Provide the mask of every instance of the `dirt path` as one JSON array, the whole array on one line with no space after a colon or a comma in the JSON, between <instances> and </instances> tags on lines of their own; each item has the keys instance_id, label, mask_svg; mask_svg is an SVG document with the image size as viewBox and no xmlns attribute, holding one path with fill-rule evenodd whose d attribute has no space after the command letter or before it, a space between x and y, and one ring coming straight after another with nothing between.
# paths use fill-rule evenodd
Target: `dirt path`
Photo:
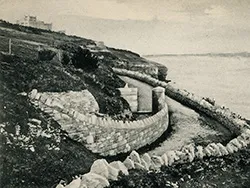
<instances>
[{"instance_id":1,"label":"dirt path","mask_svg":"<svg viewBox=\"0 0 250 188\"><path fill-rule=\"evenodd\" d=\"M179 149L183 146L194 142L198 144L204 145L213 142L223 142L231 137L231 133L221 125L221 124L210 118L200 114L168 97L167 96L166 100L169 107L170 119L170 125L172 129L170 136L166 137L166 140L157 147L150 151L149 150L149 154L156 155L162 155L166 151ZM143 107L147 107L152 104L151 100L152 92L151 94L152 87L142 82L126 77L120 77L132 87L137 87L139 91L139 104Z\"/></svg>"}]
</instances>

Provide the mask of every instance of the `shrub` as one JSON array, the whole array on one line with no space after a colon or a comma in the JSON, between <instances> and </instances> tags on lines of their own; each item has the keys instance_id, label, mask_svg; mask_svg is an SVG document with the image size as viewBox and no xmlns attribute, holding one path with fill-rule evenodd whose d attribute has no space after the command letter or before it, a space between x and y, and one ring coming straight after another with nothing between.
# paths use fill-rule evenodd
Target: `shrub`
<instances>
[{"instance_id":1,"label":"shrub","mask_svg":"<svg viewBox=\"0 0 250 188\"><path fill-rule=\"evenodd\" d=\"M45 49L38 52L38 59L42 61L49 61L53 59L53 57L57 54L55 52L47 49Z\"/></svg>"},{"instance_id":2,"label":"shrub","mask_svg":"<svg viewBox=\"0 0 250 188\"><path fill-rule=\"evenodd\" d=\"M98 58L87 49L82 49L80 46L75 54L74 54L72 62L75 67L78 68L84 69L93 70L97 68L98 68Z\"/></svg>"},{"instance_id":3,"label":"shrub","mask_svg":"<svg viewBox=\"0 0 250 188\"><path fill-rule=\"evenodd\" d=\"M166 79L168 69L164 66L159 66L158 69L158 79L162 81L165 81Z\"/></svg>"}]
</instances>

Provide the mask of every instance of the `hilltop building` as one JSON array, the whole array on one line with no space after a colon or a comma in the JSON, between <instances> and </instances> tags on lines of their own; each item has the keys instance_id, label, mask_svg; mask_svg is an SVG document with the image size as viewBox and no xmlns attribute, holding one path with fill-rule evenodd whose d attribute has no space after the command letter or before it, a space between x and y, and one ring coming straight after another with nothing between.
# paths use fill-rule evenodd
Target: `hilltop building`
<instances>
[{"instance_id":1,"label":"hilltop building","mask_svg":"<svg viewBox=\"0 0 250 188\"><path fill-rule=\"evenodd\" d=\"M42 29L48 30L52 30L52 23L46 23L43 21L37 20L37 18L38 17L34 16L25 15L24 18L23 18L19 20L17 20L17 24L21 25L26 26Z\"/></svg>"}]
</instances>

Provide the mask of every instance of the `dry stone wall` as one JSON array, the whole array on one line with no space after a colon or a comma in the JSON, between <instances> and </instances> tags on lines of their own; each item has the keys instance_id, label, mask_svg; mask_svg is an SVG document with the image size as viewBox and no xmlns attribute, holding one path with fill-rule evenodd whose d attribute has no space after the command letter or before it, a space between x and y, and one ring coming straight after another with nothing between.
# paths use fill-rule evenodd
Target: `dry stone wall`
<instances>
[{"instance_id":1,"label":"dry stone wall","mask_svg":"<svg viewBox=\"0 0 250 188\"><path fill-rule=\"evenodd\" d=\"M98 108L95 104L93 97L90 97L90 93L84 91L85 94L88 93L87 98L91 101L91 105L82 109L77 103L77 106L68 103L68 102L75 101L80 102L77 96L83 96L77 92L59 93L38 93L37 90L33 90L29 95L32 103L38 108L48 114L61 125L62 129L66 131L71 138L82 143L94 153L98 153L104 156L111 155L115 155L119 153L124 153L144 146L153 142L163 134L167 130L169 121L168 108L166 102L162 109L152 116L139 121L116 121L108 117L106 118L98 117L92 112L97 112Z\"/></svg>"}]
</instances>

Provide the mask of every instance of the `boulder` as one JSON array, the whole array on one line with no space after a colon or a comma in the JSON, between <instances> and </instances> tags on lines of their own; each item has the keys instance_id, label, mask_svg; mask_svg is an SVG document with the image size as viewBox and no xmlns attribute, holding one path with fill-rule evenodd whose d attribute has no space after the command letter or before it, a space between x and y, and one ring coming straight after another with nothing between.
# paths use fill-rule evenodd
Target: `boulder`
<instances>
[{"instance_id":1,"label":"boulder","mask_svg":"<svg viewBox=\"0 0 250 188\"><path fill-rule=\"evenodd\" d=\"M41 95L42 94L38 93L35 95L35 99L38 100L40 99Z\"/></svg>"},{"instance_id":2,"label":"boulder","mask_svg":"<svg viewBox=\"0 0 250 188\"><path fill-rule=\"evenodd\" d=\"M152 162L150 155L147 153L146 153L142 155L141 158L142 159L147 163L148 167L150 167Z\"/></svg>"},{"instance_id":3,"label":"boulder","mask_svg":"<svg viewBox=\"0 0 250 188\"><path fill-rule=\"evenodd\" d=\"M168 166L168 156L165 154L164 154L161 156L165 166Z\"/></svg>"},{"instance_id":4,"label":"boulder","mask_svg":"<svg viewBox=\"0 0 250 188\"><path fill-rule=\"evenodd\" d=\"M141 163L141 160L139 154L135 151L134 150L130 153L129 158L133 161L139 163Z\"/></svg>"},{"instance_id":5,"label":"boulder","mask_svg":"<svg viewBox=\"0 0 250 188\"><path fill-rule=\"evenodd\" d=\"M197 146L197 151L195 152L195 156L199 159L203 159L204 155L205 155L203 151L203 147L201 146Z\"/></svg>"},{"instance_id":6,"label":"boulder","mask_svg":"<svg viewBox=\"0 0 250 188\"><path fill-rule=\"evenodd\" d=\"M164 163L163 159L159 156L153 156L151 157L152 163L151 168L155 170L161 169L160 168Z\"/></svg>"},{"instance_id":7,"label":"boulder","mask_svg":"<svg viewBox=\"0 0 250 188\"><path fill-rule=\"evenodd\" d=\"M146 170L145 166L142 165L142 164L135 162L134 163L135 169Z\"/></svg>"},{"instance_id":8,"label":"boulder","mask_svg":"<svg viewBox=\"0 0 250 188\"><path fill-rule=\"evenodd\" d=\"M69 184L64 187L66 188L79 188L81 184L81 179L79 178L75 178L77 179L72 180Z\"/></svg>"},{"instance_id":9,"label":"boulder","mask_svg":"<svg viewBox=\"0 0 250 188\"><path fill-rule=\"evenodd\" d=\"M94 139L93 135L88 135L86 138L87 145L88 144L93 144L94 143Z\"/></svg>"},{"instance_id":10,"label":"boulder","mask_svg":"<svg viewBox=\"0 0 250 188\"><path fill-rule=\"evenodd\" d=\"M166 154L168 158L168 163L170 167L174 162L177 158L178 160L178 158L175 153L174 151L167 151Z\"/></svg>"},{"instance_id":11,"label":"boulder","mask_svg":"<svg viewBox=\"0 0 250 188\"><path fill-rule=\"evenodd\" d=\"M129 174L128 171L127 167L120 161L113 161L115 162L110 162L112 163L108 164L114 168L118 169L120 171L125 175L128 175Z\"/></svg>"},{"instance_id":12,"label":"boulder","mask_svg":"<svg viewBox=\"0 0 250 188\"><path fill-rule=\"evenodd\" d=\"M29 96L31 99L35 99L37 93L38 93L37 89L33 89L29 94Z\"/></svg>"},{"instance_id":13,"label":"boulder","mask_svg":"<svg viewBox=\"0 0 250 188\"><path fill-rule=\"evenodd\" d=\"M83 175L82 178L81 184L80 187L83 188L85 185L88 188L101 188L106 187L110 185L107 179L104 177L100 175L93 173L89 172L89 173Z\"/></svg>"},{"instance_id":14,"label":"boulder","mask_svg":"<svg viewBox=\"0 0 250 188\"><path fill-rule=\"evenodd\" d=\"M194 160L195 156L194 157L193 153L189 152L187 154L188 158L188 162L192 162Z\"/></svg>"},{"instance_id":15,"label":"boulder","mask_svg":"<svg viewBox=\"0 0 250 188\"><path fill-rule=\"evenodd\" d=\"M123 163L127 168L128 169L134 169L135 168L134 163L128 156L125 161Z\"/></svg>"},{"instance_id":16,"label":"boulder","mask_svg":"<svg viewBox=\"0 0 250 188\"><path fill-rule=\"evenodd\" d=\"M107 163L106 163L108 170L108 179L113 180L118 180L119 170L113 167Z\"/></svg>"},{"instance_id":17,"label":"boulder","mask_svg":"<svg viewBox=\"0 0 250 188\"><path fill-rule=\"evenodd\" d=\"M49 98L47 98L45 102L45 103L47 106L51 106L52 100Z\"/></svg>"},{"instance_id":18,"label":"boulder","mask_svg":"<svg viewBox=\"0 0 250 188\"><path fill-rule=\"evenodd\" d=\"M107 162L105 159L99 159L95 161L94 162L91 167L90 172L93 173L97 174L106 178L110 177L109 176L109 172Z\"/></svg>"},{"instance_id":19,"label":"boulder","mask_svg":"<svg viewBox=\"0 0 250 188\"><path fill-rule=\"evenodd\" d=\"M40 98L40 101L43 103L45 103L47 99L47 96L44 94L42 94Z\"/></svg>"},{"instance_id":20,"label":"boulder","mask_svg":"<svg viewBox=\"0 0 250 188\"><path fill-rule=\"evenodd\" d=\"M146 170L149 170L149 166L150 167L148 163L146 163L144 159L141 159L141 165L143 165Z\"/></svg>"}]
</instances>

